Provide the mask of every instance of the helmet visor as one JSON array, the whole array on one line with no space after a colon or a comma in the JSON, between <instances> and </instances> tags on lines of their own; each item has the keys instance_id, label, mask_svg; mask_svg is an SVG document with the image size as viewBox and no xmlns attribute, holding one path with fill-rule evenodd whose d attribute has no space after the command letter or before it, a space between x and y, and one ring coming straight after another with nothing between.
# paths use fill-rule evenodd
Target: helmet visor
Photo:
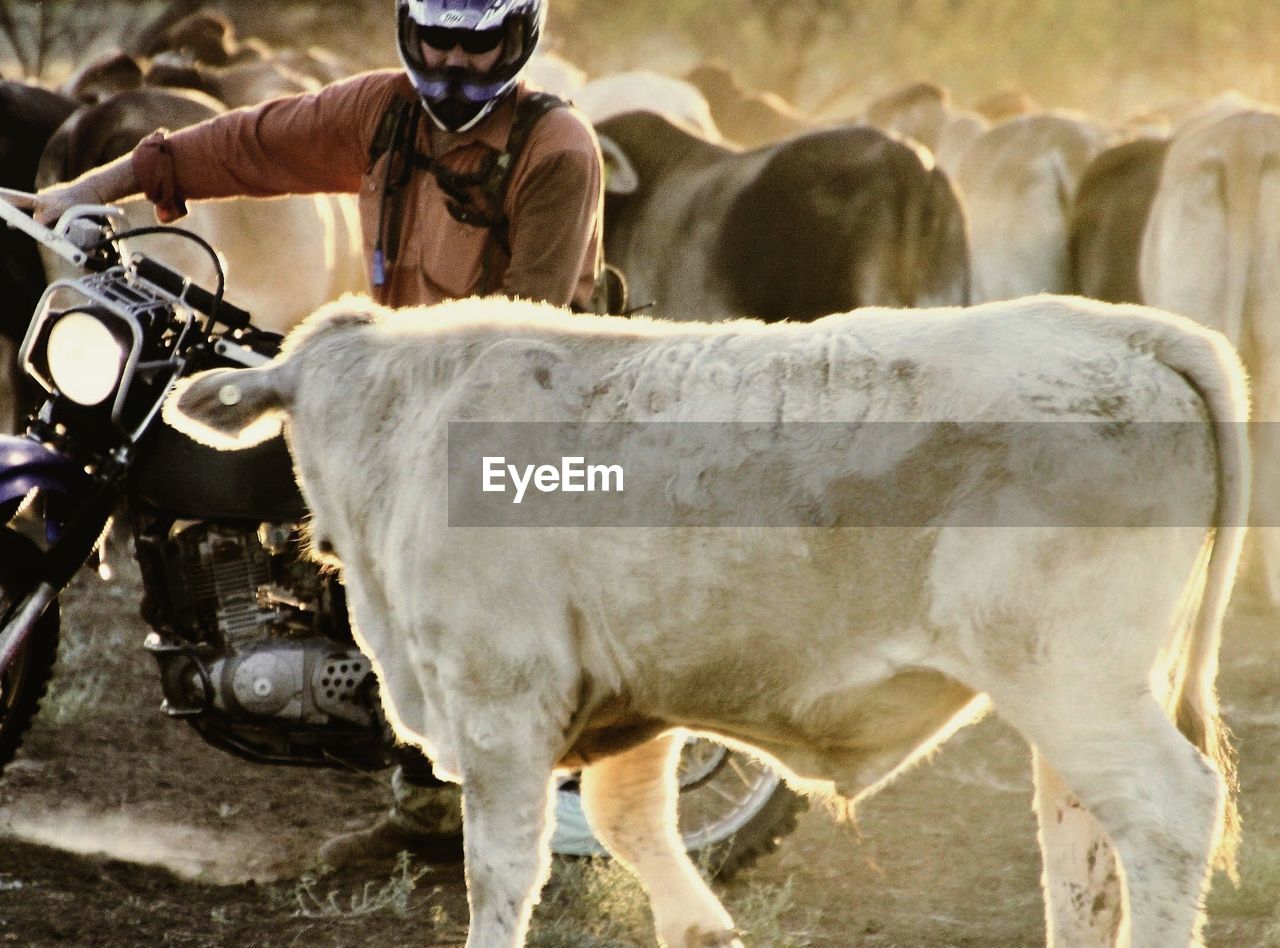
<instances>
[{"instance_id":1,"label":"helmet visor","mask_svg":"<svg viewBox=\"0 0 1280 948\"><path fill-rule=\"evenodd\" d=\"M508 63L505 49L497 64L487 72L479 72L466 67L453 66L429 67L423 57L423 45L438 51L446 51L460 45L470 55L480 55L498 48L511 32L506 25L483 31L436 27L423 27L404 17L400 24L399 46L402 58L419 94L430 101L441 101L447 98L461 98L474 103L488 102L511 87L518 66Z\"/></svg>"},{"instance_id":2,"label":"helmet visor","mask_svg":"<svg viewBox=\"0 0 1280 948\"><path fill-rule=\"evenodd\" d=\"M437 51L448 52L459 46L466 54L477 55L491 52L501 44L504 36L504 29L500 27L484 30L472 30L433 26L417 26L418 41Z\"/></svg>"}]
</instances>

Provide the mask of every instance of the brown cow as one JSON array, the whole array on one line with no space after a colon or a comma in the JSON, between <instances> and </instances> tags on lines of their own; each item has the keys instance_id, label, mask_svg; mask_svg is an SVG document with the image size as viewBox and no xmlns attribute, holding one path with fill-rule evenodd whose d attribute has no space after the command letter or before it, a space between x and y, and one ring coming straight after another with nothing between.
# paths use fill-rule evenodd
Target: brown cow
<instances>
[{"instance_id":1,"label":"brown cow","mask_svg":"<svg viewBox=\"0 0 1280 948\"><path fill-rule=\"evenodd\" d=\"M843 126L812 132L744 153L709 141L655 113L633 112L601 122L597 129L611 169L607 182L605 225L606 256L627 274L634 303L656 303L656 312L673 318L751 316L768 320L809 319L866 305L917 306L968 302L969 267L964 214L949 180L918 149L867 126Z\"/></svg>"},{"instance_id":2,"label":"brown cow","mask_svg":"<svg viewBox=\"0 0 1280 948\"><path fill-rule=\"evenodd\" d=\"M1169 143L1167 139L1141 138L1114 146L1096 156L1081 178L1071 210L1068 247L1072 292L1115 303L1142 302L1142 295L1138 277L1138 268L1142 237L1159 182L1161 169Z\"/></svg>"}]
</instances>

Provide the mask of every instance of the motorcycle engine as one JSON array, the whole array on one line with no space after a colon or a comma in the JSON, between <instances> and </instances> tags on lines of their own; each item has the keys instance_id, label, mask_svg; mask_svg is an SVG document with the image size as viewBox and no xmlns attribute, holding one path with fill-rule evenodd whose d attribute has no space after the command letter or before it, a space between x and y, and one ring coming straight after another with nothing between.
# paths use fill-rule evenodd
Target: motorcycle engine
<instances>
[{"instance_id":1,"label":"motorcycle engine","mask_svg":"<svg viewBox=\"0 0 1280 948\"><path fill-rule=\"evenodd\" d=\"M377 706L375 681L370 662L352 643L339 583L300 555L297 531L288 525L263 525L258 529L199 522L173 524L164 538L139 544L140 563L149 545L162 580L159 590L149 581L144 613L155 629L145 644L159 662L167 714L188 718L209 741L256 760L295 763L331 764L334 757L351 760L342 736L380 734L386 731Z\"/></svg>"}]
</instances>

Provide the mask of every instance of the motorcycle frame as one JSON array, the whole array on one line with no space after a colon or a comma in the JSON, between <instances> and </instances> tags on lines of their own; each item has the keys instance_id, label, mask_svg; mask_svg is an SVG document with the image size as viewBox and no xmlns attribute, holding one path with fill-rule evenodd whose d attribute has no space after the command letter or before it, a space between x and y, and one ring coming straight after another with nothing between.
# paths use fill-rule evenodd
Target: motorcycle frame
<instances>
[{"instance_id":1,"label":"motorcycle frame","mask_svg":"<svg viewBox=\"0 0 1280 948\"><path fill-rule=\"evenodd\" d=\"M116 220L116 209L87 206L69 210L54 230L45 229L0 199L0 217L89 272L53 282L42 295L19 351L20 368L49 396L24 437L0 439L0 510L7 500L14 507L34 490L49 500L58 495L67 509L76 508L64 527L48 521L49 539L30 590L15 591L15 604L0 621L0 674L17 658L42 615L93 552L120 500L129 496L129 479L136 446L155 422L170 391L200 350L231 362L253 367L270 358L231 337L209 334L213 319L201 322L196 294L220 302L178 274L137 253L122 264L123 245L117 241L107 253L95 254L95 248L114 239L112 225L81 219L87 215ZM364 738L366 753L338 755L321 744L319 756L274 754L239 740L235 728L226 728L218 715L209 715L214 688L202 643L161 636L158 625L143 647L159 661L169 654L186 658L205 684L203 706L165 708L172 716L188 718L205 740L222 750L262 763L377 769L390 765L392 744L384 722L372 730L353 725L348 729ZM68 312L86 312L106 324L122 348L115 389L97 405L79 405L59 391L45 356L51 327ZM103 438L80 441L79 423L95 424L101 419ZM341 727L330 728L334 748L342 748ZM57 505L47 505L41 513L57 518ZM130 517L147 516L145 501ZM142 383L145 399L133 398Z\"/></svg>"}]
</instances>

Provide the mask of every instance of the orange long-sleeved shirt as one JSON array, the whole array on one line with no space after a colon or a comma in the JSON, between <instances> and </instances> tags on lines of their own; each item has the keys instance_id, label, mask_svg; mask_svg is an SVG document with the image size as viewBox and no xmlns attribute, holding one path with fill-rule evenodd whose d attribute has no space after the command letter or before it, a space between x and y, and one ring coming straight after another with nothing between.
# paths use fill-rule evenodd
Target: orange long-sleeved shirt
<instances>
[{"instance_id":1,"label":"orange long-sleeved shirt","mask_svg":"<svg viewBox=\"0 0 1280 948\"><path fill-rule=\"evenodd\" d=\"M509 179L504 208L509 224L510 259L493 247L489 230L454 220L434 175L418 169L405 187L397 258L387 262L385 285L372 288L377 301L394 306L434 303L478 292L485 253L497 254L500 293L554 303L586 305L601 264L602 167L598 143L587 121L573 109L557 108L543 116L533 128ZM139 182L163 221L185 214L186 199L340 192L358 194L366 259L371 262L376 241L387 153L370 164L370 147L380 121L394 98L415 94L404 72L389 70L360 74L310 94L276 99L250 109L235 110L174 133L157 132L140 142L131 160ZM419 123L417 149L460 174L477 170L488 153L504 151L513 123L517 98L529 95L522 85L470 131L450 136L448 147L433 155L428 118Z\"/></svg>"}]
</instances>

